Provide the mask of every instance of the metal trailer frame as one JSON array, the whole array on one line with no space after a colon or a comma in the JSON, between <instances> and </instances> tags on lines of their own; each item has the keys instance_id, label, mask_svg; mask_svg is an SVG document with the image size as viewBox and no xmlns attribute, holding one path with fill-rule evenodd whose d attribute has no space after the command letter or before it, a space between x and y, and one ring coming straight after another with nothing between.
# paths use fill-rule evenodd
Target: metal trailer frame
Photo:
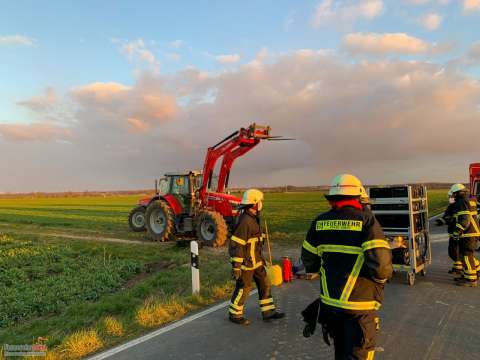
<instances>
[{"instance_id":1,"label":"metal trailer frame","mask_svg":"<svg viewBox=\"0 0 480 360\"><path fill-rule=\"evenodd\" d=\"M396 188L407 187L407 197L385 197L371 198L372 202L372 212L376 215L404 215L408 214L409 226L405 228L383 227L384 232L388 240L400 236L407 240L408 248L408 265L404 264L393 264L394 272L405 272L407 283L412 287L415 282L415 276L419 273L425 277L427 267L431 264L432 260L431 249L431 244L429 232L428 209L428 199L426 186L422 185L414 185L415 189L422 188L423 196L415 197L412 185L403 185L401 186L391 186L373 187L369 189L369 194L372 188ZM375 205L404 205L408 203L408 210L375 210ZM415 215L422 220L421 229L417 230L415 224ZM422 241L424 253L420 254Z\"/></svg>"}]
</instances>

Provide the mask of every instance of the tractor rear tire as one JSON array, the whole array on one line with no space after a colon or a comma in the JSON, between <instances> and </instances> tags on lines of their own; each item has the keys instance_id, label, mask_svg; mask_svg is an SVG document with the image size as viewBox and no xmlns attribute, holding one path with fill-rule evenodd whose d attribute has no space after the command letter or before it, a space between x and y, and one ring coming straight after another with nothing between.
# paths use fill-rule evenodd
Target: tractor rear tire
<instances>
[{"instance_id":1,"label":"tractor rear tire","mask_svg":"<svg viewBox=\"0 0 480 360\"><path fill-rule=\"evenodd\" d=\"M202 243L207 246L216 247L220 247L224 245L226 241L227 237L228 231L227 225L224 218L220 213L213 211L203 211L198 215L196 223L196 232L197 236Z\"/></svg>"},{"instance_id":2,"label":"tractor rear tire","mask_svg":"<svg viewBox=\"0 0 480 360\"><path fill-rule=\"evenodd\" d=\"M175 229L174 222L175 224L173 212L170 207L166 202L161 200L158 200L151 203L147 208L145 216L145 220L147 231L149 235L153 241L163 242L170 241L174 234Z\"/></svg>"},{"instance_id":3,"label":"tractor rear tire","mask_svg":"<svg viewBox=\"0 0 480 360\"><path fill-rule=\"evenodd\" d=\"M138 206L133 209L130 212L128 220L130 229L135 232L142 232L146 231L145 218L146 207L144 206Z\"/></svg>"}]
</instances>

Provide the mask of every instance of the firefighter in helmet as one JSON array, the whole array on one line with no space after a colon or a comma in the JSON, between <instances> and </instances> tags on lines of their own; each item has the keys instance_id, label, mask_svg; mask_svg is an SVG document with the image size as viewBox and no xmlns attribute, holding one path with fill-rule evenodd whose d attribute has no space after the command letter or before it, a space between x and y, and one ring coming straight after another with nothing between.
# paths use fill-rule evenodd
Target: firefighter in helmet
<instances>
[{"instance_id":1,"label":"firefighter in helmet","mask_svg":"<svg viewBox=\"0 0 480 360\"><path fill-rule=\"evenodd\" d=\"M456 278L458 286L477 287L478 278L477 272L479 263L474 254L480 234L480 229L476 217L476 204L472 205L467 198L466 189L463 184L455 184L450 188L455 201L452 212L454 220L453 237L454 241L459 241L459 246L460 256L463 268L462 277Z\"/></svg>"},{"instance_id":2,"label":"firefighter in helmet","mask_svg":"<svg viewBox=\"0 0 480 360\"><path fill-rule=\"evenodd\" d=\"M389 245L378 222L371 211L365 209L360 202L362 185L359 179L350 174L341 174L334 178L326 197L331 206L330 210L317 216L312 223L302 247L302 259L307 271L312 273L319 272L321 277L320 310L319 320L327 343L329 337L333 338L335 349L335 359L373 359L377 334L379 330L379 318L377 312L383 300L384 283L392 276L392 253Z\"/></svg>"},{"instance_id":3,"label":"firefighter in helmet","mask_svg":"<svg viewBox=\"0 0 480 360\"><path fill-rule=\"evenodd\" d=\"M448 272L451 274L462 274L462 270L463 268L461 258L460 256L459 243L455 237L454 239L453 233L455 229L455 220L453 214L453 210L455 202L455 198L453 196L452 189L454 189L454 185L448 192L448 196L449 204L444 214L441 218L436 219L436 223L438 226L447 225L447 229L449 236L448 253L453 262L452 268Z\"/></svg>"},{"instance_id":4,"label":"firefighter in helmet","mask_svg":"<svg viewBox=\"0 0 480 360\"><path fill-rule=\"evenodd\" d=\"M281 319L285 314L277 311L271 294L271 290L265 267L265 262L262 255L263 238L264 238L260 224L259 215L263 205L263 193L255 189L250 189L244 192L241 203L243 211L239 218L230 241L229 249L232 265L232 276L236 281L236 285L231 300L229 308L229 319L234 323L248 326L249 322L244 316L244 305L252 286L252 280L255 281L258 290L260 311L264 320Z\"/></svg>"}]
</instances>

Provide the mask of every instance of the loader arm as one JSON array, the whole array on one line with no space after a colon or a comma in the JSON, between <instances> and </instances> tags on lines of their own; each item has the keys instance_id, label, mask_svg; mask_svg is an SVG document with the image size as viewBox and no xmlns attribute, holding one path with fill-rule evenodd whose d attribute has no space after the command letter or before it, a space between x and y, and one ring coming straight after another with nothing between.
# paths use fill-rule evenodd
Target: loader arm
<instances>
[{"instance_id":1,"label":"loader arm","mask_svg":"<svg viewBox=\"0 0 480 360\"><path fill-rule=\"evenodd\" d=\"M223 193L227 185L231 168L235 159L243 155L252 149L260 143L261 139L265 139L269 138L269 134L270 128L253 124L247 129L243 128L233 133L212 147L208 148L204 163L202 185L199 191L200 200L205 204L207 189L211 188L211 183L214 170L218 160L223 157L222 163L220 169L217 186L214 192Z\"/></svg>"}]
</instances>

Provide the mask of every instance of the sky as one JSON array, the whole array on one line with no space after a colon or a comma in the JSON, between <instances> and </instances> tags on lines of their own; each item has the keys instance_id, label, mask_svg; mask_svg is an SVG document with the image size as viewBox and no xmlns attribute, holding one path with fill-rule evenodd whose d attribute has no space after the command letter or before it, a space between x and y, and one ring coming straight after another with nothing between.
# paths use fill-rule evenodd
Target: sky
<instances>
[{"instance_id":1,"label":"sky","mask_svg":"<svg viewBox=\"0 0 480 360\"><path fill-rule=\"evenodd\" d=\"M237 161L231 175L231 186L324 185L338 173L352 173L368 184L466 181L469 162L480 162L478 135L480 131L480 0L433 0L207 1L51 1L46 2L30 1L2 1L0 16L0 117L0 192L110 190L151 188L154 180L166 172L202 168L206 149L230 133L252 123L271 125L273 134L296 138L288 142L265 142Z\"/></svg>"}]
</instances>

